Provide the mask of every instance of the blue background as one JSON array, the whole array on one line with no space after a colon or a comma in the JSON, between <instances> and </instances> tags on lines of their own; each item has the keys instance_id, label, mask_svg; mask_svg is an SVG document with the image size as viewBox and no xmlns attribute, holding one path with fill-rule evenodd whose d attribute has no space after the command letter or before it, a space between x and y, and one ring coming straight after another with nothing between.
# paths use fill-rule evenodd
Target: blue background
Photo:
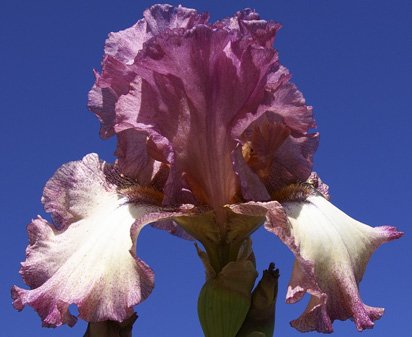
<instances>
[{"instance_id":1,"label":"blue background","mask_svg":"<svg viewBox=\"0 0 412 337\"><path fill-rule=\"evenodd\" d=\"M321 144L315 158L315 169L330 186L333 202L344 211L363 222L373 225L391 224L406 232L403 239L384 245L374 254L361 285L361 295L366 304L386 307L386 313L373 330L364 332L363 336L408 336L411 314L411 197L412 187L410 177L412 160L411 145L412 2L408 0L380 1L373 0L239 1L186 1L183 5L211 13L212 21L227 16L244 7L254 7L265 19L275 19L283 24L275 45L279 51L281 62L291 70L294 80L314 109L321 137ZM12 308L9 292L13 284L24 285L17 272L27 244L25 225L38 214L45 216L40 201L43 185L60 165L71 160L77 160L89 152L95 152L108 161L113 160L114 142L99 140L97 119L86 108L87 93L94 81L92 68L99 69L107 34L130 26L142 16L143 10L153 3L148 1L126 0L121 1L93 0L86 1L2 0L0 7L0 61L1 156L0 175L1 187L0 204L1 210L0 337L63 336L83 336L86 324L80 321L74 328L42 329L37 315L30 307L19 313ZM192 243L183 241L151 228L145 228L139 238L138 253L156 271L156 287L150 298L136 309L140 317L135 325L134 335L145 337L169 337L202 336L196 312L197 295L203 281L203 270ZM273 236L260 229L254 236L254 245L260 271L274 260L281 271L276 333L280 337L301 335L290 327L288 322L301 314L307 302L307 296L300 304L284 305L285 293L292 266L292 254ZM334 323L336 337L357 335L353 322Z\"/></svg>"}]
</instances>

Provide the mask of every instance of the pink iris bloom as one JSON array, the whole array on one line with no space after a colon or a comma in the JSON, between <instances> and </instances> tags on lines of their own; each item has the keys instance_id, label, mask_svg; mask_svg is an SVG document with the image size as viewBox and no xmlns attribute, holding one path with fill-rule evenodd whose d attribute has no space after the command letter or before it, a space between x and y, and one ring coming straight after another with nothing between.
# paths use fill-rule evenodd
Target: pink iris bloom
<instances>
[{"instance_id":1,"label":"pink iris bloom","mask_svg":"<svg viewBox=\"0 0 412 337\"><path fill-rule=\"evenodd\" d=\"M76 319L68 310L69 305L77 304L80 318L90 322L110 320L122 322L133 315L133 306L145 299L153 288L153 271L135 253L137 236L144 225L152 223L179 236L186 235L170 218L203 210L215 211L218 224L224 226L225 216L222 207L229 207L238 214L266 216L265 228L276 235L290 248L296 259L286 298L288 303L296 302L309 292L311 299L304 313L290 324L301 331L331 332L333 320L353 319L358 330L369 328L383 315L383 309L370 307L361 302L358 287L370 256L383 243L400 237L402 233L389 226L373 228L352 219L330 203L327 188L312 171L312 161L319 139L311 108L291 80L289 71L279 63L278 54L272 45L280 24L262 20L256 12L246 9L229 18L210 24L207 15L179 6L155 5L144 12L144 18L128 29L110 34L106 42L102 70L89 94L89 107L101 121L100 135L104 138L117 136L116 164L112 165L103 162L94 154L62 166L46 185L43 197L45 209L53 216L53 225L39 217L28 226L30 244L20 272L31 291L13 287L12 294L16 310L30 304L38 312L46 326L73 325Z\"/></svg>"}]
</instances>

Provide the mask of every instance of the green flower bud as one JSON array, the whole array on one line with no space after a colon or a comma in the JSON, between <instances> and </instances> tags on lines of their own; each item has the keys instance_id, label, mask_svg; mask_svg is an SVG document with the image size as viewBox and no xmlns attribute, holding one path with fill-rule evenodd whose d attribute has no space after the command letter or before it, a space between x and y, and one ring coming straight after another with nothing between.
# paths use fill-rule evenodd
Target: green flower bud
<instances>
[{"instance_id":1,"label":"green flower bud","mask_svg":"<svg viewBox=\"0 0 412 337\"><path fill-rule=\"evenodd\" d=\"M275 318L275 309L278 287L279 270L275 269L275 265L271 263L268 269L263 272L262 278L254 290L252 296L252 303L243 325L236 337L273 337Z\"/></svg>"},{"instance_id":2,"label":"green flower bud","mask_svg":"<svg viewBox=\"0 0 412 337\"><path fill-rule=\"evenodd\" d=\"M251 293L257 274L253 263L249 260L229 262L215 277L208 280L203 287L200 293L198 303L198 312L202 328L206 337L235 337L237 333L242 325L251 304Z\"/></svg>"}]
</instances>

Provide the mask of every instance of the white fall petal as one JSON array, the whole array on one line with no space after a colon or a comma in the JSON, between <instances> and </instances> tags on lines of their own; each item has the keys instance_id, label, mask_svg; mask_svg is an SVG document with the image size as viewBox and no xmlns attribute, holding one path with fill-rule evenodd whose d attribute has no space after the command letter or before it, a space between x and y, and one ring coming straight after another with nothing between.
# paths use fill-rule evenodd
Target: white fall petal
<instances>
[{"instance_id":1,"label":"white fall petal","mask_svg":"<svg viewBox=\"0 0 412 337\"><path fill-rule=\"evenodd\" d=\"M373 228L351 218L333 205L320 195L311 195L305 201L295 202L286 202L282 204L283 208L287 215L288 220L284 227L275 231L295 254L296 259L288 289L287 298L287 303L293 303L301 299L306 292L312 295L311 299L304 313L290 324L301 331L310 331L333 332L332 322L336 319L345 320L352 317L358 330L370 328L374 325L373 321L379 319L383 314L383 309L371 307L364 304L360 298L358 286L362 278L371 255L382 243L399 238L404 233L398 232L394 227L385 226Z\"/></svg>"},{"instance_id":2,"label":"white fall petal","mask_svg":"<svg viewBox=\"0 0 412 337\"><path fill-rule=\"evenodd\" d=\"M77 221L66 222L61 229L39 217L28 226L30 244L26 251L27 255L26 261L22 263L21 273L25 281L33 290L26 290L15 286L11 291L16 309L21 310L26 304L31 306L39 313L45 326L57 326L63 324L73 325L77 320L68 310L69 305L76 304L79 310L79 317L90 322L109 320L122 321L133 315L133 306L145 299L150 293L153 287L153 272L145 263L135 256L135 242L142 226L133 226L133 233L131 237L131 226L150 213L159 209L153 206L133 204L116 192L116 187L103 180L102 164L94 154L86 156L82 161L68 163L58 170L45 191L46 196L57 195L46 202L54 201L53 207L71 221L76 214ZM61 211L66 204L68 212Z\"/></svg>"}]
</instances>

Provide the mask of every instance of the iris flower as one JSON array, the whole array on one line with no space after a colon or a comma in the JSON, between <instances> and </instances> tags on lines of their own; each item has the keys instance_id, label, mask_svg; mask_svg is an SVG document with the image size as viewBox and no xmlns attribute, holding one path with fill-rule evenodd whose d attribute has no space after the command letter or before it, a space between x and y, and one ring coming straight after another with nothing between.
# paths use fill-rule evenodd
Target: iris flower
<instances>
[{"instance_id":1,"label":"iris flower","mask_svg":"<svg viewBox=\"0 0 412 337\"><path fill-rule=\"evenodd\" d=\"M312 163L319 139L311 107L306 104L302 94L292 82L290 72L279 63L278 54L273 45L280 24L262 19L253 10L245 9L224 20L209 24L207 15L179 6L155 5L144 12L144 18L128 29L110 34L106 42L101 73L96 72L96 81L89 94L89 108L101 121L101 138L117 137L116 162L112 164L101 161L96 154L89 154L81 160L63 165L46 184L42 201L53 220L52 224L39 217L28 225L29 240L26 261L22 263L21 275L31 290L12 287L13 304L18 311L28 304L38 312L45 326L73 325L77 320L67 309L73 303L79 307L79 317L89 322L115 321L122 322L132 317L134 306L144 300L152 291L154 275L150 267L135 255L137 238L143 226L150 224L182 237L199 239L206 249L206 253L199 251L209 269L209 277L222 271L227 263L237 261L245 239L261 224L288 246L296 258L286 297L287 303L294 303L308 293L311 297L305 312L290 324L300 331L331 332L333 320L353 319L358 330L369 328L383 315L383 309L371 307L362 302L358 287L371 254L383 243L400 237L402 233L390 226L370 227L353 219L329 203L328 188L312 170ZM223 243L232 232L242 238L224 260L214 259L213 245L208 245L211 232ZM252 225L242 225L242 219L255 219Z\"/></svg>"}]
</instances>

